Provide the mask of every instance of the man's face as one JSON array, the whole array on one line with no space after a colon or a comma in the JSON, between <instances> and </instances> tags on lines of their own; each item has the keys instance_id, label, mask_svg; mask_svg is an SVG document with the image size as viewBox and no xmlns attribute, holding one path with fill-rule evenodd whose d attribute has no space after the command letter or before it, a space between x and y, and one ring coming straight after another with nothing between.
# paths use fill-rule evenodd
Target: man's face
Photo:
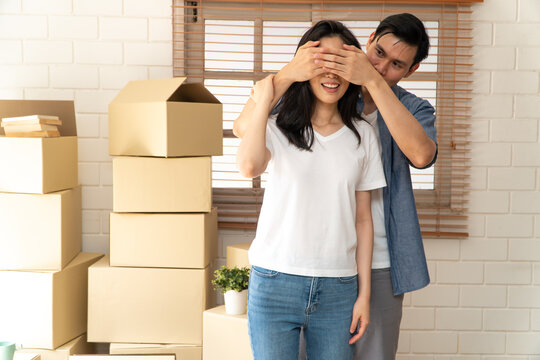
<instances>
[{"instance_id":1,"label":"man's face","mask_svg":"<svg viewBox=\"0 0 540 360\"><path fill-rule=\"evenodd\" d=\"M390 87L397 84L401 79L409 76L417 69L419 64L412 66L417 50L417 46L412 46L400 40L393 33L389 33L374 39L373 33L369 39L366 48L366 54L370 62L381 75Z\"/></svg>"}]
</instances>

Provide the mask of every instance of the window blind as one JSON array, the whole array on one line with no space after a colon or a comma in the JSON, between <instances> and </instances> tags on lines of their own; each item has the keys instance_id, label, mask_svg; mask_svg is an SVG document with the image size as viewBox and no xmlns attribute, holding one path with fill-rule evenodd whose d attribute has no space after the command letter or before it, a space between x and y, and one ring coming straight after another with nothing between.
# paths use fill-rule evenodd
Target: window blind
<instances>
[{"instance_id":1,"label":"window blind","mask_svg":"<svg viewBox=\"0 0 540 360\"><path fill-rule=\"evenodd\" d=\"M339 20L352 29L364 50L368 38L382 19L392 14L404 12L413 13L423 21L431 41L430 54L413 75L398 84L402 87L427 100L436 108L439 151L436 166L425 170L410 169L423 236L459 238L468 236L466 225L468 204L470 111L472 85L471 74L471 17L470 3L482 0L445 1L441 0L411 1L293 0L187 1L173 0L173 52L174 76L187 76L189 82L202 82L223 104L223 118L224 140L223 156L213 158L213 201L218 208L219 228L255 229L263 198L266 175L253 179L242 178L235 166L235 155L240 141L232 133L232 124L247 101L254 82L278 71L290 60L303 33L316 22L323 19Z\"/></svg>"}]
</instances>

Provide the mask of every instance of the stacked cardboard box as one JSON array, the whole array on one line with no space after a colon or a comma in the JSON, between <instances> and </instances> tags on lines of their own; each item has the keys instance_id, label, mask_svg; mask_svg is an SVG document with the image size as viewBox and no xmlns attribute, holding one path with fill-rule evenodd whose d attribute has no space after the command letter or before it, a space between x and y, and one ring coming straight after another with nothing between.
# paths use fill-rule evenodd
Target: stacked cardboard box
<instances>
[{"instance_id":1,"label":"stacked cardboard box","mask_svg":"<svg viewBox=\"0 0 540 360\"><path fill-rule=\"evenodd\" d=\"M227 246L226 255L226 263L227 267L235 267L233 266L242 267L250 267L248 256L248 252L251 245L251 241L247 243L244 243Z\"/></svg>"},{"instance_id":2,"label":"stacked cardboard box","mask_svg":"<svg viewBox=\"0 0 540 360\"><path fill-rule=\"evenodd\" d=\"M20 344L31 353L36 353L38 349L46 349L53 353L64 344L77 340L86 332L87 298L87 271L89 266L100 258L103 254L81 253L81 189L78 185L77 166L77 143L75 117L73 101L21 101L0 101L0 118L45 114L62 118L62 124L58 129L61 136L40 138L34 137L7 137L0 134L0 194L0 285L3 294L0 298L0 308L8 310L3 312L0 324L0 338L11 339ZM51 357L41 357L46 360Z\"/></svg>"},{"instance_id":3,"label":"stacked cardboard box","mask_svg":"<svg viewBox=\"0 0 540 360\"><path fill-rule=\"evenodd\" d=\"M225 360L253 360L249 339L247 321L247 315L230 315L226 313L224 306L219 306L205 311L203 316L204 322L203 327L204 331L203 338L203 359L206 360L220 359ZM226 263L227 267L249 267L248 252L251 242L227 246Z\"/></svg>"},{"instance_id":4,"label":"stacked cardboard box","mask_svg":"<svg viewBox=\"0 0 540 360\"><path fill-rule=\"evenodd\" d=\"M201 358L203 312L215 305L215 296L210 283L212 275L210 264L217 251L217 210L211 206L211 156L222 154L222 106L201 84L185 84L185 78L130 82L114 99L109 106L109 151L113 158L113 212L110 219L110 254L89 269L89 312L88 335L89 341L111 343L111 353L119 354L176 352L178 360ZM127 347L119 343L132 343Z\"/></svg>"}]
</instances>

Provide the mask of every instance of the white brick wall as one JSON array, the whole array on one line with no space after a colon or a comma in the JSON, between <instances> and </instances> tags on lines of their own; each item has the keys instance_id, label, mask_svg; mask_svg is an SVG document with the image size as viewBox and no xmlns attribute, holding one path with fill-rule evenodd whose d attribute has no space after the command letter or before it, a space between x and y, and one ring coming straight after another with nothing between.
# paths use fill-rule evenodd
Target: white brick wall
<instances>
[{"instance_id":1,"label":"white brick wall","mask_svg":"<svg viewBox=\"0 0 540 360\"><path fill-rule=\"evenodd\" d=\"M471 180L469 229L470 239L425 240L432 285L406 296L398 359L415 360L540 360L540 104L540 0L485 0L473 6L474 73L471 148ZM112 173L108 151L107 105L128 80L172 77L171 0L0 0L0 97L11 99L70 99L75 101L79 138L79 172L83 190L83 250L108 252L109 214L112 204ZM219 232L218 258L214 262L215 267L224 264L227 245L251 241L253 232L228 230Z\"/></svg>"},{"instance_id":2,"label":"white brick wall","mask_svg":"<svg viewBox=\"0 0 540 360\"><path fill-rule=\"evenodd\" d=\"M109 214L112 207L112 179L111 158L108 154L108 133L107 104L128 81L172 76L172 37L171 0L150 1L133 0L0 0L0 99L42 99L75 100L79 141L79 176L83 189L83 246L85 250L108 252Z\"/></svg>"}]
</instances>

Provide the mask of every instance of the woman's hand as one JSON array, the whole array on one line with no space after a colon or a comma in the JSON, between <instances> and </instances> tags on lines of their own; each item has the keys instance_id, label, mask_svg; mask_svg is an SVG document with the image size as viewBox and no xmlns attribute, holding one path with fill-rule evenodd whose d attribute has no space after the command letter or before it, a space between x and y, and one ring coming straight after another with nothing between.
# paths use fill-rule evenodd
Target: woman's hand
<instances>
[{"instance_id":1,"label":"woman's hand","mask_svg":"<svg viewBox=\"0 0 540 360\"><path fill-rule=\"evenodd\" d=\"M251 98L256 104L260 104L265 106L269 108L274 96L274 90L273 81L274 75L270 75L265 78L259 81L257 81L251 90Z\"/></svg>"},{"instance_id":2,"label":"woman's hand","mask_svg":"<svg viewBox=\"0 0 540 360\"><path fill-rule=\"evenodd\" d=\"M369 323L370 315L369 313L370 309L369 298L358 297L353 307L353 316L350 328L350 333L354 334L358 328L358 333L349 340L349 344L353 344L361 338L364 334L366 330Z\"/></svg>"}]
</instances>

